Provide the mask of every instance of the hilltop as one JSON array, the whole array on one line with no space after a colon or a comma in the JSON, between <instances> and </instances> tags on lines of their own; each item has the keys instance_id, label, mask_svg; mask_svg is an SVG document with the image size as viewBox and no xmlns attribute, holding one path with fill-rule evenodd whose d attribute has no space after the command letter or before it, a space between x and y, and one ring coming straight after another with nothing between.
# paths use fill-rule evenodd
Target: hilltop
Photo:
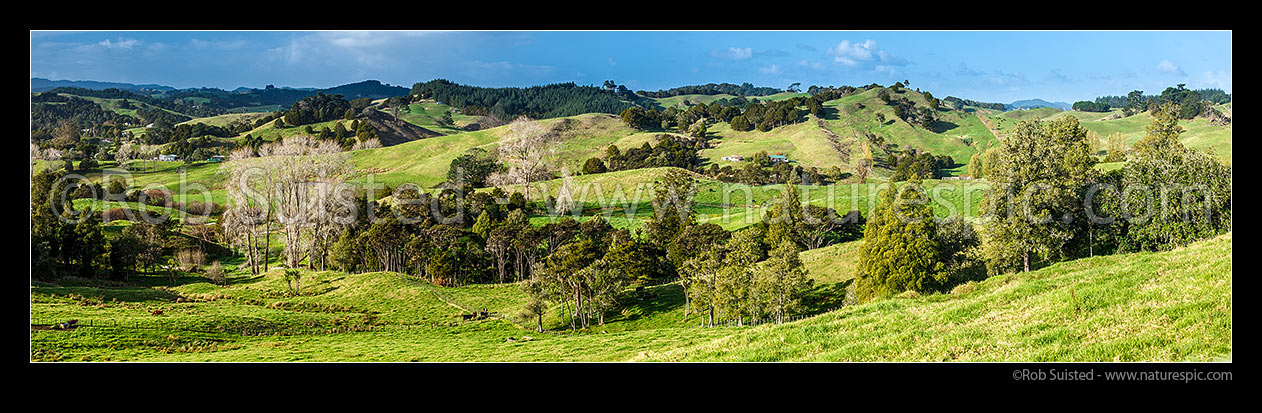
<instances>
[{"instance_id":1,"label":"hilltop","mask_svg":"<svg viewBox=\"0 0 1262 413\"><path fill-rule=\"evenodd\" d=\"M1081 125L1090 131L1097 133L1102 140L1113 133L1122 133L1128 147L1141 139L1146 133L1146 127L1152 123L1153 117L1147 111L1124 117L1120 108L1106 112L1064 111L1052 108L1039 108L1028 110L1017 110L995 114L978 114L997 134L1005 134L1023 120L1052 120L1066 116L1072 116L1078 119ZM1208 118L1181 119L1179 124L1185 131L1179 136L1183 144L1191 148L1211 152L1217 158L1230 166L1232 150L1232 124L1220 125L1213 125ZM1213 106L1230 117L1231 103Z\"/></svg>"},{"instance_id":2,"label":"hilltop","mask_svg":"<svg viewBox=\"0 0 1262 413\"><path fill-rule=\"evenodd\" d=\"M99 90L112 88L125 90L148 91L172 91L177 89L173 87L154 84L143 84L139 85L135 84L118 82L108 82L77 80L53 80L35 77L30 79L31 89L32 93L45 91L60 87L70 87Z\"/></svg>"},{"instance_id":3,"label":"hilltop","mask_svg":"<svg viewBox=\"0 0 1262 413\"><path fill-rule=\"evenodd\" d=\"M1071 104L1063 102L1051 102L1041 99L1032 99L1018 100L1004 106L1006 110L1028 109L1041 108L1053 108L1061 110L1070 110Z\"/></svg>"}]
</instances>

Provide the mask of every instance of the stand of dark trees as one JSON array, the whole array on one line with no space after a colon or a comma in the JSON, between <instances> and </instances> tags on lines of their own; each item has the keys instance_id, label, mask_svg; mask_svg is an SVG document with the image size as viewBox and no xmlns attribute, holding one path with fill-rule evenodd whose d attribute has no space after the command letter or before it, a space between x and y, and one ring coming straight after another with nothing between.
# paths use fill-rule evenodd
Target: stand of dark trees
<instances>
[{"instance_id":1,"label":"stand of dark trees","mask_svg":"<svg viewBox=\"0 0 1262 413\"><path fill-rule=\"evenodd\" d=\"M701 160L697 155L699 151L707 147L705 140L684 138L666 134L657 135L658 143L655 147L646 141L642 146L621 150L615 145L611 145L607 148L604 162L610 171L614 171L656 167L676 167L693 170L700 166Z\"/></svg>"},{"instance_id":2,"label":"stand of dark trees","mask_svg":"<svg viewBox=\"0 0 1262 413\"><path fill-rule=\"evenodd\" d=\"M948 96L941 100L951 106L951 108L959 110L964 108L966 106L973 106L985 109L990 109L1000 111L1005 111L1005 105L1001 103L990 103L974 101L975 100L963 99L952 96Z\"/></svg>"},{"instance_id":3,"label":"stand of dark trees","mask_svg":"<svg viewBox=\"0 0 1262 413\"><path fill-rule=\"evenodd\" d=\"M1072 105L1072 109L1076 111L1099 112L1107 112L1111 109L1110 105L1106 103L1086 101L1077 101Z\"/></svg>"},{"instance_id":4,"label":"stand of dark trees","mask_svg":"<svg viewBox=\"0 0 1262 413\"><path fill-rule=\"evenodd\" d=\"M945 176L945 170L956 167L955 162L952 157L945 155L935 156L927 152L914 152L901 155L890 154L889 164L896 165L892 180L896 182L909 180L915 177L922 179L936 179Z\"/></svg>"},{"instance_id":5,"label":"stand of dark trees","mask_svg":"<svg viewBox=\"0 0 1262 413\"><path fill-rule=\"evenodd\" d=\"M51 93L44 93L32 96L31 117L31 131L45 129L49 130L55 128L63 121L68 121L80 128L90 128L94 126L109 123L120 125L126 123L137 124L141 122L136 118L104 110L93 101L73 96L63 96Z\"/></svg>"},{"instance_id":6,"label":"stand of dark trees","mask_svg":"<svg viewBox=\"0 0 1262 413\"><path fill-rule=\"evenodd\" d=\"M1208 116L1212 111L1212 106L1231 102L1231 95L1218 88L1200 89L1186 89L1183 84L1172 87L1168 87L1159 95L1144 95L1142 91L1136 89L1124 96L1104 96L1098 97L1093 101L1098 104L1103 104L1113 108L1123 108L1128 116L1140 112L1150 111L1166 103L1174 103L1181 106L1177 116L1182 119L1191 119L1197 116Z\"/></svg>"},{"instance_id":7,"label":"stand of dark trees","mask_svg":"<svg viewBox=\"0 0 1262 413\"><path fill-rule=\"evenodd\" d=\"M587 113L602 113L617 114L634 105L626 99L636 97L628 92L621 95L614 91L591 86L579 86L572 82L522 88L513 87L499 88L490 88L462 85L443 79L414 84L410 94L423 99L433 99L444 104L459 108L467 115L490 116L502 119L512 119L522 115L537 119L571 116Z\"/></svg>"},{"instance_id":8,"label":"stand of dark trees","mask_svg":"<svg viewBox=\"0 0 1262 413\"><path fill-rule=\"evenodd\" d=\"M681 95L688 95L692 94L703 95L714 95L725 94L743 97L756 96L764 96L771 95L783 92L784 90L768 87L756 87L751 84L746 82L739 85L727 83L686 86L678 87L666 90L660 90L655 92L645 91L638 91L637 94L641 96L653 98L663 98Z\"/></svg>"}]
</instances>

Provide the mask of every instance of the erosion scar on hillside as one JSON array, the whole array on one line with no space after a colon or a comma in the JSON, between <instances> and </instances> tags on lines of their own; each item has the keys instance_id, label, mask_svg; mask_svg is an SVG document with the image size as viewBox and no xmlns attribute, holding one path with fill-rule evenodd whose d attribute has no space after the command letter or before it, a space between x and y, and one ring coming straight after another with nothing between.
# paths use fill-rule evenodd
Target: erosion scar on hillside
<instances>
[{"instance_id":1,"label":"erosion scar on hillside","mask_svg":"<svg viewBox=\"0 0 1262 413\"><path fill-rule=\"evenodd\" d=\"M844 141L836 134L827 127L823 119L817 119L817 124L820 129L826 133L833 147L839 153L839 161L841 165L848 165L850 161L850 147L849 142Z\"/></svg>"}]
</instances>

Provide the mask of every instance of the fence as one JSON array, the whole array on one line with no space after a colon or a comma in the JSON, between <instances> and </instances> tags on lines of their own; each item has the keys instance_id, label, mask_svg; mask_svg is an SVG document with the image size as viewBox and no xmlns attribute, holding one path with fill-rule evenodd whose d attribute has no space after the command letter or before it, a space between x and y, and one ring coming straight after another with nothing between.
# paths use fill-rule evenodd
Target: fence
<instances>
[{"instance_id":1,"label":"fence","mask_svg":"<svg viewBox=\"0 0 1262 413\"><path fill-rule=\"evenodd\" d=\"M742 327L751 327L766 324L778 324L777 319L773 317L764 319L760 318L750 319L716 319L713 325L708 325L705 314L701 313L693 313L700 316L699 328ZM818 314L803 314L787 316L783 318L783 323L789 323L815 317L816 316L841 307L838 307L831 310L827 310Z\"/></svg>"},{"instance_id":2,"label":"fence","mask_svg":"<svg viewBox=\"0 0 1262 413\"><path fill-rule=\"evenodd\" d=\"M106 328L135 330L137 329L148 330L179 331L213 334L237 334L243 336L280 336L334 334L358 332L371 332L409 330L421 328L434 328L428 324L392 324L370 325L330 326L252 326L233 328L206 329L200 328L192 328L172 322L157 320L142 321L134 320L121 321L115 320L86 320L80 319L72 330L80 328ZM45 330L61 330L54 327L67 320L50 321L46 320L31 320L31 328L42 327L49 327Z\"/></svg>"},{"instance_id":3,"label":"fence","mask_svg":"<svg viewBox=\"0 0 1262 413\"><path fill-rule=\"evenodd\" d=\"M195 328L173 322L158 320L90 320L79 319L73 329L82 328L110 328L121 329L170 330L214 334L236 334L244 336L269 336L327 334L350 332L371 331L377 326L368 325L352 326L253 326L206 328ZM54 330L61 323L68 322L64 320L50 321L46 320L31 320L31 328L47 326Z\"/></svg>"}]
</instances>

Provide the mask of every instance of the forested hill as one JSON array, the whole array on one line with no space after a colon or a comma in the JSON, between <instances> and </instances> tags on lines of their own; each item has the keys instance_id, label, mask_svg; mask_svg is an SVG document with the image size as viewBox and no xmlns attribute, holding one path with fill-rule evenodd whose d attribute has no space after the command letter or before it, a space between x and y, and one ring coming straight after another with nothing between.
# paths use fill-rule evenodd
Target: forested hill
<instances>
[{"instance_id":1,"label":"forested hill","mask_svg":"<svg viewBox=\"0 0 1262 413\"><path fill-rule=\"evenodd\" d=\"M645 91L637 91L639 95L652 98L662 98L674 96L695 94L702 95L713 95L726 94L736 96L766 96L784 92L784 90L768 87L756 87L749 83L745 83L738 85L727 83L714 84L713 82L706 85L686 86L653 92Z\"/></svg>"},{"instance_id":2,"label":"forested hill","mask_svg":"<svg viewBox=\"0 0 1262 413\"><path fill-rule=\"evenodd\" d=\"M415 84L411 90L411 95L424 99L433 99L444 104L459 108L467 115L490 116L506 121L522 115L538 119L571 116L587 113L599 113L618 114L642 99L622 86L614 90L589 86L579 86L572 82L522 88L515 87L491 88L463 85L443 79L437 79Z\"/></svg>"},{"instance_id":3,"label":"forested hill","mask_svg":"<svg viewBox=\"0 0 1262 413\"><path fill-rule=\"evenodd\" d=\"M409 91L406 87L386 85L375 79L323 89L307 89L277 88L270 85L262 89L240 89L230 91L214 88L198 88L160 91L156 90L137 91L112 88L98 90L78 87L58 87L45 91L51 94L63 94L106 99L126 99L130 101L143 103L195 117L213 116L230 112L253 111L270 111L289 106L306 97L319 94L342 95L349 100L360 98L377 99L407 95Z\"/></svg>"},{"instance_id":4,"label":"forested hill","mask_svg":"<svg viewBox=\"0 0 1262 413\"><path fill-rule=\"evenodd\" d=\"M53 80L42 78L31 78L31 93L46 91L60 87L75 87L98 90L102 89L111 88L126 90L176 90L173 87L153 84L143 84L139 85L135 84L114 82L84 81L58 80Z\"/></svg>"}]
</instances>

